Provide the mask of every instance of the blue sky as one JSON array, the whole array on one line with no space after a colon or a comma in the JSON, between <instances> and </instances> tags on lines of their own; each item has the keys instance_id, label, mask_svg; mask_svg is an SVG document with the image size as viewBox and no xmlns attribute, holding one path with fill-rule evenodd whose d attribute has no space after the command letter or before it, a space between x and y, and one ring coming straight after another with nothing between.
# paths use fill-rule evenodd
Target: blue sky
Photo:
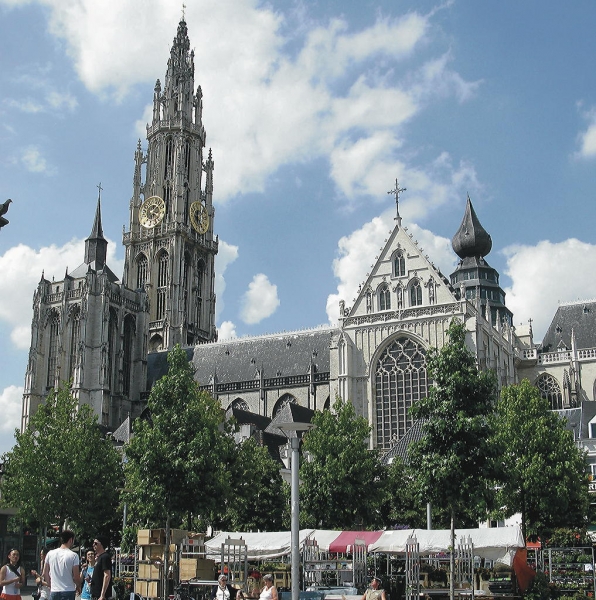
<instances>
[{"instance_id":1,"label":"blue sky","mask_svg":"<svg viewBox=\"0 0 596 600\"><path fill-rule=\"evenodd\" d=\"M207 145L213 148L215 229L219 236L217 322L222 338L312 327L334 321L340 297L349 304L393 225L394 201L388 193L397 178L405 188L400 214L432 260L448 275L456 265L449 241L460 224L468 192L481 221L494 240L488 263L499 270L516 326L533 319L535 338L540 341L560 301L596 298L596 251L594 185L596 178L596 78L594 74L596 3L587 0L564 3L549 1L322 1L188 0L185 14L195 58L195 84L202 85ZM83 262L83 241L90 231L101 181L104 231L110 242L109 264L116 273L123 271L122 226L127 225L136 141L143 137L156 78L163 79L182 4L169 0L0 0L0 202L12 197L8 224L0 233L0 439L0 452L10 449L20 416L20 402L30 339L31 299L42 272L58 280Z\"/></svg>"}]
</instances>

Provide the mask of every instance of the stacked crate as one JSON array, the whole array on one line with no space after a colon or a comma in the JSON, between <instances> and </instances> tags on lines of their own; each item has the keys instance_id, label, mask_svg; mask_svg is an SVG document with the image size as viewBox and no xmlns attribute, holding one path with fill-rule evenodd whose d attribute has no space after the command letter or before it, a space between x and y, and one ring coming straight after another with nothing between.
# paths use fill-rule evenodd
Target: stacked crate
<instances>
[{"instance_id":1,"label":"stacked crate","mask_svg":"<svg viewBox=\"0 0 596 600\"><path fill-rule=\"evenodd\" d=\"M147 529L138 531L137 537L138 553L138 567L135 582L135 593L146 598L160 598L162 594L162 585L166 548L165 529ZM176 564L176 548L188 534L185 530L170 529L169 564Z\"/></svg>"},{"instance_id":2,"label":"stacked crate","mask_svg":"<svg viewBox=\"0 0 596 600\"><path fill-rule=\"evenodd\" d=\"M201 533L189 533L183 540L181 544L179 570L179 577L181 581L197 580L206 581L212 581L216 579L216 572L215 561L206 558L205 549L205 535Z\"/></svg>"}]
</instances>

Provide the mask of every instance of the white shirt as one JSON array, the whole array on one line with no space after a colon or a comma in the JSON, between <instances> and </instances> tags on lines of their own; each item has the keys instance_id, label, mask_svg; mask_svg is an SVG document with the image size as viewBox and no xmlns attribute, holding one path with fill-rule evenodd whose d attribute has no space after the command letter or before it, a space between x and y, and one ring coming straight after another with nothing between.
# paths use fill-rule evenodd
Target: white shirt
<instances>
[{"instance_id":1,"label":"white shirt","mask_svg":"<svg viewBox=\"0 0 596 600\"><path fill-rule=\"evenodd\" d=\"M73 566L78 568L79 562L79 556L67 548L58 548L48 552L45 561L49 566L50 577L51 581L51 592L75 591L76 587L73 578Z\"/></svg>"}]
</instances>

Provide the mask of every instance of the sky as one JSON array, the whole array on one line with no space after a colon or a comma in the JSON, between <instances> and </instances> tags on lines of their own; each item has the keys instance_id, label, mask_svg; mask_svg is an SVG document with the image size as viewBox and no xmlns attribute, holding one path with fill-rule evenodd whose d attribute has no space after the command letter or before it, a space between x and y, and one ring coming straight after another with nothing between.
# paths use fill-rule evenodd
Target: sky
<instances>
[{"instance_id":1,"label":"sky","mask_svg":"<svg viewBox=\"0 0 596 600\"><path fill-rule=\"evenodd\" d=\"M448 276L457 264L450 242L462 219L468 193L482 225L492 236L493 248L486 261L498 271L516 327L532 323L535 341L541 341L559 303L596 298L596 250L594 186L596 178L596 36L596 4L591 0L464 1L390 0L186 0L186 4L169 0L0 0L0 202L13 198L0 239L0 453L11 449L19 419L30 337L33 292L42 275L59 280L83 262L84 239L90 234L100 182L103 224L109 242L108 266L121 276L123 264L122 229L128 225L135 150L138 138L146 149L145 126L149 120L155 80L163 80L171 46L183 9L195 58L195 83L203 90L203 121L214 160L214 227L221 245L216 261L217 323L220 339L308 328L335 322L340 298L350 304L394 224L395 200L389 193L397 180L406 190L399 200L402 220L435 264Z\"/></svg>"}]
</instances>

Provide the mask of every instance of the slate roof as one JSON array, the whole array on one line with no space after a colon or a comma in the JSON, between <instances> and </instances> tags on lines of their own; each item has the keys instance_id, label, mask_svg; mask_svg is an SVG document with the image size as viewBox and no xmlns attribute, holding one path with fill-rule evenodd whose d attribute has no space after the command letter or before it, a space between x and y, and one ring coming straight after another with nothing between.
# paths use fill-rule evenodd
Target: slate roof
<instances>
[{"instance_id":1,"label":"slate roof","mask_svg":"<svg viewBox=\"0 0 596 600\"><path fill-rule=\"evenodd\" d=\"M97 273L104 272L110 282L115 283L119 281L119 279L107 265L99 265L94 261L88 264L86 263L81 264L73 271L69 273L69 276L74 279L82 278L86 277L86 274L90 271Z\"/></svg>"},{"instance_id":2,"label":"slate roof","mask_svg":"<svg viewBox=\"0 0 596 600\"><path fill-rule=\"evenodd\" d=\"M165 349L164 351L149 353L147 356L147 390L150 390L158 379L159 379L168 372L167 357L168 353ZM189 362L192 360L194 348L190 347L184 349L187 355Z\"/></svg>"},{"instance_id":3,"label":"slate roof","mask_svg":"<svg viewBox=\"0 0 596 600\"><path fill-rule=\"evenodd\" d=\"M559 306L547 331L542 342L542 352L554 352L562 345L571 350L571 332L574 330L577 349L592 348L596 347L596 301L592 300L563 304Z\"/></svg>"},{"instance_id":4,"label":"slate roof","mask_svg":"<svg viewBox=\"0 0 596 600\"><path fill-rule=\"evenodd\" d=\"M411 428L407 430L405 434L398 440L392 448L390 448L382 458L382 464L386 465L390 464L391 460L396 457L400 458L403 462L407 462L408 449L411 443L421 440L423 436L423 428L422 430L423 420L418 420L413 423Z\"/></svg>"},{"instance_id":5,"label":"slate roof","mask_svg":"<svg viewBox=\"0 0 596 600\"><path fill-rule=\"evenodd\" d=\"M592 419L596 416L596 402L592 401L582 401L579 407L575 408L564 409L556 410L555 412L565 418L565 424L567 429L573 432L575 438L585 439L590 439L589 424Z\"/></svg>"},{"instance_id":6,"label":"slate roof","mask_svg":"<svg viewBox=\"0 0 596 600\"><path fill-rule=\"evenodd\" d=\"M203 385L209 384L216 374L218 383L254 380L258 370L262 369L264 377L288 376L308 373L311 362L314 362L317 372L329 372L330 355L329 348L331 337L335 329L331 328L322 328L296 332L239 339L198 345L194 349L193 363L196 369L196 379Z\"/></svg>"}]
</instances>

